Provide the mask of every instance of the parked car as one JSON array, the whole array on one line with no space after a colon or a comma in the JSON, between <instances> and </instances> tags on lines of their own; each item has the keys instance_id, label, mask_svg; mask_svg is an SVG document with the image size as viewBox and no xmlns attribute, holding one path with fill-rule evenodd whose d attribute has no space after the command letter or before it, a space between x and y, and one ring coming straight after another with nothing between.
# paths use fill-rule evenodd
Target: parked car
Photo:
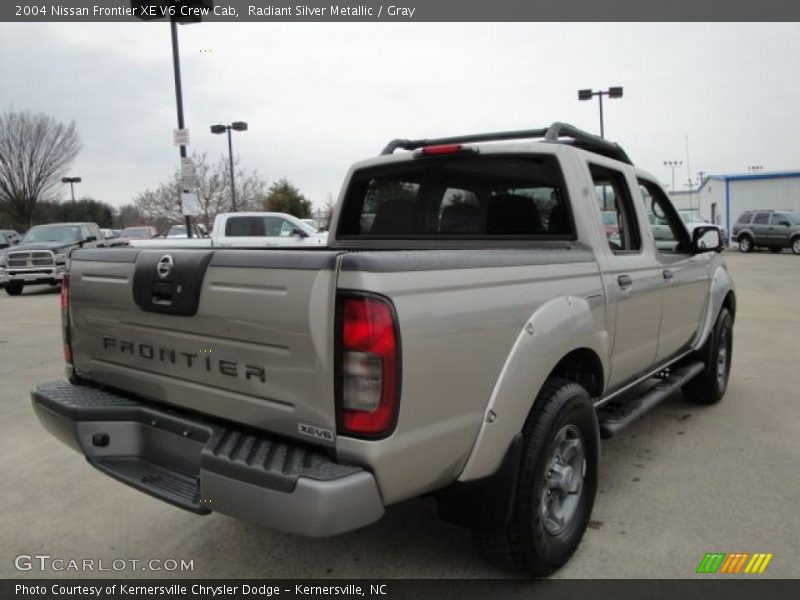
<instances>
[{"instance_id":1,"label":"parked car","mask_svg":"<svg viewBox=\"0 0 800 600\"><path fill-rule=\"evenodd\" d=\"M379 156L355 164L347 175L326 246L252 248L246 243L222 248L133 248L114 251L76 251L62 299L66 367L71 381L38 385L32 394L35 413L49 432L86 456L91 465L125 484L200 515L216 511L294 534L325 537L364 527L382 518L386 506L421 495L436 497L442 517L470 528L488 555L530 575L547 575L570 560L587 526L598 489L600 438L617 434L679 389L691 403L714 404L724 397L730 372L736 299L717 227L697 227L691 237L655 176L634 166L620 145L557 122L545 129L434 140L393 140ZM215 225L215 234L260 238L272 222L237 212ZM641 190L647 189L655 213L664 217L673 239L658 247L650 234ZM585 191L600 188L618 216L618 240L608 240L600 207ZM548 142L519 144L518 140L543 137ZM720 493L710 485L696 494Z\"/></svg>"},{"instance_id":2,"label":"parked car","mask_svg":"<svg viewBox=\"0 0 800 600\"><path fill-rule=\"evenodd\" d=\"M612 238L619 235L619 226L617 220L618 216L616 211L602 211L602 215L605 232L607 238Z\"/></svg>"},{"instance_id":3,"label":"parked car","mask_svg":"<svg viewBox=\"0 0 800 600\"><path fill-rule=\"evenodd\" d=\"M723 247L727 247L728 243L728 237L725 228L721 226L705 220L700 216L699 211L691 209L680 209L678 213L683 223L691 236L697 227L714 227L718 229L723 243ZM648 217L651 224L656 241L671 240L672 236L667 220L662 216L649 212Z\"/></svg>"},{"instance_id":4,"label":"parked car","mask_svg":"<svg viewBox=\"0 0 800 600\"><path fill-rule=\"evenodd\" d=\"M306 218L302 218L304 219L300 219L300 220L311 228L315 232L319 232L319 227L317 227L317 223L314 219Z\"/></svg>"},{"instance_id":5,"label":"parked car","mask_svg":"<svg viewBox=\"0 0 800 600\"><path fill-rule=\"evenodd\" d=\"M100 230L107 247L113 247L126 245L125 241L119 237L120 230L116 230L105 228L103 228Z\"/></svg>"},{"instance_id":6,"label":"parked car","mask_svg":"<svg viewBox=\"0 0 800 600\"><path fill-rule=\"evenodd\" d=\"M783 248L790 248L794 254L800 255L800 212L796 211L756 210L746 211L740 215L732 229L732 239L737 242L740 251L746 253L758 247L765 247L778 254Z\"/></svg>"},{"instance_id":7,"label":"parked car","mask_svg":"<svg viewBox=\"0 0 800 600\"><path fill-rule=\"evenodd\" d=\"M77 248L103 247L107 245L96 223L61 223L33 226L26 234L20 243L0 254L0 280L5 280L5 288L7 295L19 296L26 285L44 284L58 285L67 269L70 253Z\"/></svg>"},{"instance_id":8,"label":"parked car","mask_svg":"<svg viewBox=\"0 0 800 600\"><path fill-rule=\"evenodd\" d=\"M119 237L123 245L128 245L133 240L145 240L155 238L159 236L157 229L152 226L135 226L131 227L126 227L120 232Z\"/></svg>"},{"instance_id":9,"label":"parked car","mask_svg":"<svg viewBox=\"0 0 800 600\"><path fill-rule=\"evenodd\" d=\"M696 227L716 226L720 231L721 237L723 242L723 246L727 247L729 242L727 230L722 226L703 219L700 215L699 209L683 209L678 211L681 218L689 231L691 235Z\"/></svg>"},{"instance_id":10,"label":"parked car","mask_svg":"<svg viewBox=\"0 0 800 600\"><path fill-rule=\"evenodd\" d=\"M188 238L185 224L177 224L171 226L164 237L169 239L178 238ZM192 224L192 236L195 238L203 238L208 236L202 224Z\"/></svg>"},{"instance_id":11,"label":"parked car","mask_svg":"<svg viewBox=\"0 0 800 600\"><path fill-rule=\"evenodd\" d=\"M309 246L325 245L328 234L319 233L292 215L282 213L264 212L237 212L217 214L210 237L200 238L166 238L146 240L131 240L129 245L137 247L227 247Z\"/></svg>"},{"instance_id":12,"label":"parked car","mask_svg":"<svg viewBox=\"0 0 800 600\"><path fill-rule=\"evenodd\" d=\"M17 231L9 229L0 229L0 234L4 236L10 245L14 245L18 244L22 237Z\"/></svg>"}]
</instances>

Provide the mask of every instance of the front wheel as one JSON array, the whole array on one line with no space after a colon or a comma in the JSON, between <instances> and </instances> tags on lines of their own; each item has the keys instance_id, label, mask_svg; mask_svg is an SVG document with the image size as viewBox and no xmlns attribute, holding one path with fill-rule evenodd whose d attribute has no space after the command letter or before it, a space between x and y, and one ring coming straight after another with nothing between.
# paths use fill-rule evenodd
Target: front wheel
<instances>
[{"instance_id":1,"label":"front wheel","mask_svg":"<svg viewBox=\"0 0 800 600\"><path fill-rule=\"evenodd\" d=\"M741 236L738 243L739 251L743 253L749 253L753 248L753 244L751 238L748 236Z\"/></svg>"},{"instance_id":2,"label":"front wheel","mask_svg":"<svg viewBox=\"0 0 800 600\"><path fill-rule=\"evenodd\" d=\"M600 439L596 415L590 395L582 386L562 379L553 378L545 384L523 429L523 449L512 515L509 523L504 530L492 532L476 532L479 544L490 559L533 576L548 575L566 563L575 551L584 533L591 514L597 489Z\"/></svg>"},{"instance_id":3,"label":"front wheel","mask_svg":"<svg viewBox=\"0 0 800 600\"><path fill-rule=\"evenodd\" d=\"M730 373L733 344L733 316L727 308L722 308L712 331L700 352L700 357L705 363L705 368L695 377L685 384L682 388L683 393L686 398L694 403L710 405L719 402L726 392Z\"/></svg>"},{"instance_id":4,"label":"front wheel","mask_svg":"<svg viewBox=\"0 0 800 600\"><path fill-rule=\"evenodd\" d=\"M19 281L9 281L6 285L5 289L7 294L10 296L17 296L21 295L24 287L24 283Z\"/></svg>"}]
</instances>

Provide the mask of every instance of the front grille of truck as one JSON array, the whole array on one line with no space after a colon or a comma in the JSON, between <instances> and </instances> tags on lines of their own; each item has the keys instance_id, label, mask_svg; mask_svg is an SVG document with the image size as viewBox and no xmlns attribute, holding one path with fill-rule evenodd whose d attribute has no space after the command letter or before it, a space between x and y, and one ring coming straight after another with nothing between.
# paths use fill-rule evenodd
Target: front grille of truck
<instances>
[{"instance_id":1,"label":"front grille of truck","mask_svg":"<svg viewBox=\"0 0 800 600\"><path fill-rule=\"evenodd\" d=\"M8 268L12 269L53 268L55 265L55 257L53 252L46 250L41 251L17 251L8 253Z\"/></svg>"}]
</instances>

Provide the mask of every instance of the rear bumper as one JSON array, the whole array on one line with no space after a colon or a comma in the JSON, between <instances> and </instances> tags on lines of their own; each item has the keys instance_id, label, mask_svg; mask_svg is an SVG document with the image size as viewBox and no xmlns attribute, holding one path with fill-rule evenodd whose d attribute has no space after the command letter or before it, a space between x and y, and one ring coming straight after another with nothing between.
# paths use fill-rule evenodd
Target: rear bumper
<instances>
[{"instance_id":1,"label":"rear bumper","mask_svg":"<svg viewBox=\"0 0 800 600\"><path fill-rule=\"evenodd\" d=\"M336 463L328 455L295 443L273 439L260 432L244 430L198 416L93 387L60 382L38 385L32 392L32 402L36 415L45 428L58 439L84 455L92 466L130 486L172 504L199 514L217 511L276 530L314 537L331 536L365 526L379 519L385 513L374 475L358 467Z\"/></svg>"}]
</instances>

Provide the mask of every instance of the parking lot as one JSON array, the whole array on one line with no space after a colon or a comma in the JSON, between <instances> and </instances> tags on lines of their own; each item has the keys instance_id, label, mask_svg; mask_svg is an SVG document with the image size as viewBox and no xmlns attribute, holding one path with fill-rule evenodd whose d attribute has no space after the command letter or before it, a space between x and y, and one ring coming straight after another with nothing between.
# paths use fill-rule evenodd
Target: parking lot
<instances>
[{"instance_id":1,"label":"parking lot","mask_svg":"<svg viewBox=\"0 0 800 600\"><path fill-rule=\"evenodd\" d=\"M725 254L737 286L738 303L731 382L725 400L713 407L695 407L677 394L630 429L603 445L600 491L589 529L573 560L556 576L581 578L612 577L690 578L706 552L766 552L775 554L764 577L795 577L800 571L797 541L800 536L800 370L800 258L789 253L756 252L746 255L731 250ZM435 501L423 498L391 507L383 520L366 529L330 539L312 540L267 531L220 515L198 517L148 497L100 474L40 427L30 407L29 390L37 383L63 377L57 289L38 287L12 299L0 292L0 473L0 536L0 577L88 576L79 572L17 572L13 558L21 554L44 554L67 559L176 559L193 560L193 572L146 572L131 569L107 574L120 576L271 577L437 578L448 577L503 577L509 574L485 564L466 531L437 520Z\"/></svg>"}]
</instances>

